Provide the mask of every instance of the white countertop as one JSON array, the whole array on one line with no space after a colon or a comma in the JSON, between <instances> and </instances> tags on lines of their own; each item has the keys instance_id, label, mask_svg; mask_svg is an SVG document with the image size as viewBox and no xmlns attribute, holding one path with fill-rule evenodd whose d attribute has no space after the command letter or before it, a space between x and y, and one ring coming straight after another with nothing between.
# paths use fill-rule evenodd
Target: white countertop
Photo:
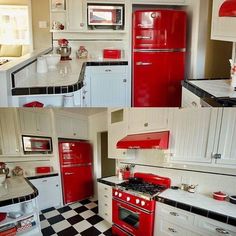
<instances>
[{"instance_id":1,"label":"white countertop","mask_svg":"<svg viewBox=\"0 0 236 236\"><path fill-rule=\"evenodd\" d=\"M236 218L236 205L226 201L220 201L216 200L211 197L196 193L190 193L186 191L180 190L176 190L168 189L158 195L161 197L189 205L200 208L217 213L225 215Z\"/></svg>"},{"instance_id":2,"label":"white countertop","mask_svg":"<svg viewBox=\"0 0 236 236\"><path fill-rule=\"evenodd\" d=\"M0 201L3 201L29 195L33 194L35 192L33 188L28 184L24 177L10 177L12 178L7 178L5 182L1 185L0 186Z\"/></svg>"},{"instance_id":3,"label":"white countertop","mask_svg":"<svg viewBox=\"0 0 236 236\"><path fill-rule=\"evenodd\" d=\"M236 91L234 91L230 84L231 80L202 80L196 81L198 80L192 81L190 79L189 83L194 85L207 92L212 95L216 97L225 97L236 98Z\"/></svg>"},{"instance_id":4,"label":"white countertop","mask_svg":"<svg viewBox=\"0 0 236 236\"><path fill-rule=\"evenodd\" d=\"M119 184L124 182L126 180L121 180L116 176L110 176L112 177L102 178L102 180L116 184Z\"/></svg>"}]
</instances>

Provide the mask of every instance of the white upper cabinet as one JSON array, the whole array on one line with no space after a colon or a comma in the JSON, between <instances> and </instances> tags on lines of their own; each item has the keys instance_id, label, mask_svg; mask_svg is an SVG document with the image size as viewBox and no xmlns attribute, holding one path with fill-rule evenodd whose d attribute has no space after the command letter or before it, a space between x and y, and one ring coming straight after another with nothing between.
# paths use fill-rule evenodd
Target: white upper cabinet
<instances>
[{"instance_id":1,"label":"white upper cabinet","mask_svg":"<svg viewBox=\"0 0 236 236\"><path fill-rule=\"evenodd\" d=\"M28 109L19 109L19 115L20 121L21 133L25 135L26 135L47 136L52 137L52 123L51 114L50 110L44 109L32 109L26 108Z\"/></svg>"},{"instance_id":2,"label":"white upper cabinet","mask_svg":"<svg viewBox=\"0 0 236 236\"><path fill-rule=\"evenodd\" d=\"M128 121L128 133L130 134L146 132L158 131L167 130L168 128L168 121L169 109L163 108L158 109L152 108L146 109L148 108L139 108L135 109L131 108L130 110L129 108Z\"/></svg>"},{"instance_id":3,"label":"white upper cabinet","mask_svg":"<svg viewBox=\"0 0 236 236\"><path fill-rule=\"evenodd\" d=\"M236 29L235 31L236 25L236 17L219 17L219 10L224 1L225 0L213 0L212 20L211 39L212 39L235 42L236 40Z\"/></svg>"},{"instance_id":4,"label":"white upper cabinet","mask_svg":"<svg viewBox=\"0 0 236 236\"><path fill-rule=\"evenodd\" d=\"M217 130L216 128L218 124L218 109L177 109L172 113L172 117L170 120L171 133L170 140L170 153L171 161L191 162L206 163L210 163L212 160L212 155L214 148L214 144Z\"/></svg>"},{"instance_id":5,"label":"white upper cabinet","mask_svg":"<svg viewBox=\"0 0 236 236\"><path fill-rule=\"evenodd\" d=\"M87 117L80 115L69 114L61 113L57 113L55 117L56 121L56 129L57 137L64 138L80 139L87 140L88 138L88 122Z\"/></svg>"},{"instance_id":6,"label":"white upper cabinet","mask_svg":"<svg viewBox=\"0 0 236 236\"><path fill-rule=\"evenodd\" d=\"M127 119L127 109L117 109L115 110L109 110L108 113L108 156L109 158L122 159L134 158L135 154L135 150L123 149L117 149L116 146L117 142L123 138L127 135L127 128L128 124Z\"/></svg>"},{"instance_id":7,"label":"white upper cabinet","mask_svg":"<svg viewBox=\"0 0 236 236\"><path fill-rule=\"evenodd\" d=\"M221 164L227 164L229 165L236 164L236 109L234 108L225 108L223 111L222 119L221 124L220 135L219 137L217 154L220 154L220 159L216 159L216 163Z\"/></svg>"},{"instance_id":8,"label":"white upper cabinet","mask_svg":"<svg viewBox=\"0 0 236 236\"><path fill-rule=\"evenodd\" d=\"M13 109L0 109L0 155L11 155L15 156L16 155L20 155L21 150L20 143L19 127L18 127L16 111Z\"/></svg>"}]
</instances>

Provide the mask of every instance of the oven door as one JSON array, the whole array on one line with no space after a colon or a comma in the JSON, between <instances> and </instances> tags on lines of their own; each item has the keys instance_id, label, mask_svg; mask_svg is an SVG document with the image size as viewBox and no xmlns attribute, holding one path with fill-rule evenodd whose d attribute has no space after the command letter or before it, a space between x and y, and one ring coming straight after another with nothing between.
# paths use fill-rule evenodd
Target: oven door
<instances>
[{"instance_id":1,"label":"oven door","mask_svg":"<svg viewBox=\"0 0 236 236\"><path fill-rule=\"evenodd\" d=\"M136 236L151 236L153 232L154 217L154 213L149 212L139 209L128 204L120 201L116 199L113 199L113 223L117 225L129 233Z\"/></svg>"}]
</instances>

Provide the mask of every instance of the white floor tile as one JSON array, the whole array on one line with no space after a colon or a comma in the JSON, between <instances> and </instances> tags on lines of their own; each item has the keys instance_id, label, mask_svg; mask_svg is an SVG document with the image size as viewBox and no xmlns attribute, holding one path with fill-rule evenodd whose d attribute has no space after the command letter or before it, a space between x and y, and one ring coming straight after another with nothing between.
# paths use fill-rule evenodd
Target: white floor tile
<instances>
[{"instance_id":1,"label":"white floor tile","mask_svg":"<svg viewBox=\"0 0 236 236\"><path fill-rule=\"evenodd\" d=\"M61 214L56 210L51 211L46 213L44 213L44 216L48 219L55 216Z\"/></svg>"},{"instance_id":2,"label":"white floor tile","mask_svg":"<svg viewBox=\"0 0 236 236\"><path fill-rule=\"evenodd\" d=\"M85 219L86 219L96 214L90 210L86 210L88 211L85 211L81 213L80 212L80 216L81 216Z\"/></svg>"},{"instance_id":3,"label":"white floor tile","mask_svg":"<svg viewBox=\"0 0 236 236\"><path fill-rule=\"evenodd\" d=\"M71 225L68 221L64 220L62 221L52 225L51 227L53 228L55 232L59 232L62 231L62 230L67 228L71 226Z\"/></svg>"},{"instance_id":4,"label":"white floor tile","mask_svg":"<svg viewBox=\"0 0 236 236\"><path fill-rule=\"evenodd\" d=\"M82 232L87 229L91 227L92 226L88 221L84 220L72 226L79 232Z\"/></svg>"},{"instance_id":5,"label":"white floor tile","mask_svg":"<svg viewBox=\"0 0 236 236\"><path fill-rule=\"evenodd\" d=\"M93 226L96 228L101 232L104 232L111 228L112 225L106 221L104 220L100 222Z\"/></svg>"},{"instance_id":6,"label":"white floor tile","mask_svg":"<svg viewBox=\"0 0 236 236\"><path fill-rule=\"evenodd\" d=\"M78 213L73 210L69 211L66 212L61 214L65 219L67 219L78 214Z\"/></svg>"},{"instance_id":7,"label":"white floor tile","mask_svg":"<svg viewBox=\"0 0 236 236\"><path fill-rule=\"evenodd\" d=\"M94 197L89 198L90 201L97 201L98 199Z\"/></svg>"},{"instance_id":8,"label":"white floor tile","mask_svg":"<svg viewBox=\"0 0 236 236\"><path fill-rule=\"evenodd\" d=\"M50 226L49 222L46 220L44 220L40 222L42 230L43 229L47 227Z\"/></svg>"},{"instance_id":9,"label":"white floor tile","mask_svg":"<svg viewBox=\"0 0 236 236\"><path fill-rule=\"evenodd\" d=\"M76 203L72 203L74 204L68 205L73 209L77 208L81 206L82 206L82 204L78 202Z\"/></svg>"},{"instance_id":10,"label":"white floor tile","mask_svg":"<svg viewBox=\"0 0 236 236\"><path fill-rule=\"evenodd\" d=\"M90 203L85 205L85 207L88 207L86 208L91 209L97 206L98 205L93 202Z\"/></svg>"}]
</instances>

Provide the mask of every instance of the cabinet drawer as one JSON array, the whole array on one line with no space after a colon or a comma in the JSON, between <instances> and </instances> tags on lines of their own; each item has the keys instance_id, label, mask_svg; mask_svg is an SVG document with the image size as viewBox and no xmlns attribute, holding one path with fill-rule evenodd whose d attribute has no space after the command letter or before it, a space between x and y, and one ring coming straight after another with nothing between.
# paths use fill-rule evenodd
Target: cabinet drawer
<instances>
[{"instance_id":1,"label":"cabinet drawer","mask_svg":"<svg viewBox=\"0 0 236 236\"><path fill-rule=\"evenodd\" d=\"M174 222L178 222L182 224L193 224L195 216L185 211L172 207L159 203L157 205L157 209L156 209L158 213L159 214L170 221Z\"/></svg>"},{"instance_id":2,"label":"cabinet drawer","mask_svg":"<svg viewBox=\"0 0 236 236\"><path fill-rule=\"evenodd\" d=\"M212 220L204 217L196 216L195 225L201 230L202 234L202 235L217 236L223 235L232 236L236 236L236 227L231 226L227 224L222 223L218 221Z\"/></svg>"},{"instance_id":3,"label":"cabinet drawer","mask_svg":"<svg viewBox=\"0 0 236 236\"><path fill-rule=\"evenodd\" d=\"M159 226L160 228L158 230L160 234L160 235L167 236L177 235L178 236L187 236L188 234L188 230L185 229L181 227L180 226L165 220L161 220Z\"/></svg>"},{"instance_id":4,"label":"cabinet drawer","mask_svg":"<svg viewBox=\"0 0 236 236\"><path fill-rule=\"evenodd\" d=\"M187 108L197 108L201 107L201 101L200 97L197 96L193 93L187 89L183 87L182 88L182 107Z\"/></svg>"},{"instance_id":5,"label":"cabinet drawer","mask_svg":"<svg viewBox=\"0 0 236 236\"><path fill-rule=\"evenodd\" d=\"M127 66L94 66L96 67L91 67L91 73L98 74L112 74L116 73L121 74L125 74L127 71Z\"/></svg>"},{"instance_id":6,"label":"cabinet drawer","mask_svg":"<svg viewBox=\"0 0 236 236\"><path fill-rule=\"evenodd\" d=\"M98 193L102 195L107 195L108 197L112 197L112 187L101 183L98 183Z\"/></svg>"}]
</instances>

